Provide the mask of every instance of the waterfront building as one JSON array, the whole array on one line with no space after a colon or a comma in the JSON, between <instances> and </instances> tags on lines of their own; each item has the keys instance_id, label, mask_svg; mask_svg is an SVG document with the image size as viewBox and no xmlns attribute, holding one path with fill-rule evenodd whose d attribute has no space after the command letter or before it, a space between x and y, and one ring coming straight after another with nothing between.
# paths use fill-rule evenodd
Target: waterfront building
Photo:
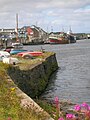
<instances>
[{"instance_id":1,"label":"waterfront building","mask_svg":"<svg viewBox=\"0 0 90 120\"><path fill-rule=\"evenodd\" d=\"M15 30L17 29L0 29L0 40L5 40L6 38L12 41L15 41L17 37L17 31L18 33L18 37L21 43L44 43L48 38L48 33L46 32L41 28L34 25L30 26L23 26L22 28L18 28L18 31Z\"/></svg>"}]
</instances>

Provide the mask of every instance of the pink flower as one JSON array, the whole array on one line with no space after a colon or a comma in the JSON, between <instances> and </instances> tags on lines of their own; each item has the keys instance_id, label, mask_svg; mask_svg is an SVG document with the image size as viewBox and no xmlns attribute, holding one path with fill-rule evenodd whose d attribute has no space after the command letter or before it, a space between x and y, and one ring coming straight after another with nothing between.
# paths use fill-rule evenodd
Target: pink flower
<instances>
[{"instance_id":1,"label":"pink flower","mask_svg":"<svg viewBox=\"0 0 90 120\"><path fill-rule=\"evenodd\" d=\"M85 114L86 118L90 119L90 111L86 111Z\"/></svg>"},{"instance_id":2,"label":"pink flower","mask_svg":"<svg viewBox=\"0 0 90 120\"><path fill-rule=\"evenodd\" d=\"M68 119L72 119L76 117L72 114L67 114L66 117Z\"/></svg>"},{"instance_id":3,"label":"pink flower","mask_svg":"<svg viewBox=\"0 0 90 120\"><path fill-rule=\"evenodd\" d=\"M75 105L74 108L75 111L80 111L81 110L81 106L79 105Z\"/></svg>"},{"instance_id":4,"label":"pink flower","mask_svg":"<svg viewBox=\"0 0 90 120\"><path fill-rule=\"evenodd\" d=\"M64 118L60 117L62 118L57 119L60 120L64 120Z\"/></svg>"},{"instance_id":5,"label":"pink flower","mask_svg":"<svg viewBox=\"0 0 90 120\"><path fill-rule=\"evenodd\" d=\"M57 97L56 96L54 100L55 104L59 104L59 98Z\"/></svg>"},{"instance_id":6,"label":"pink flower","mask_svg":"<svg viewBox=\"0 0 90 120\"><path fill-rule=\"evenodd\" d=\"M81 104L82 107L88 110L88 105L85 101L83 104Z\"/></svg>"},{"instance_id":7,"label":"pink flower","mask_svg":"<svg viewBox=\"0 0 90 120\"><path fill-rule=\"evenodd\" d=\"M88 110L90 111L90 106L88 106Z\"/></svg>"},{"instance_id":8,"label":"pink flower","mask_svg":"<svg viewBox=\"0 0 90 120\"><path fill-rule=\"evenodd\" d=\"M9 116L7 120L11 120L11 118Z\"/></svg>"}]
</instances>

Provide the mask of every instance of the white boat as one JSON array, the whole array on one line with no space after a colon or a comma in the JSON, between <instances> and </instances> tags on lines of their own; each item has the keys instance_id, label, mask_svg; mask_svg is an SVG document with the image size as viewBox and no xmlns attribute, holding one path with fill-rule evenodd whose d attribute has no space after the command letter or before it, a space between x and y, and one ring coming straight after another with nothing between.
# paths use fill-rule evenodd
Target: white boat
<instances>
[{"instance_id":1,"label":"white boat","mask_svg":"<svg viewBox=\"0 0 90 120\"><path fill-rule=\"evenodd\" d=\"M11 56L10 55L8 52L4 51L0 51L0 61L3 61L3 58L7 58Z\"/></svg>"},{"instance_id":2,"label":"white boat","mask_svg":"<svg viewBox=\"0 0 90 120\"><path fill-rule=\"evenodd\" d=\"M23 44L18 42L14 43L13 42L11 46L14 48L19 49L23 48Z\"/></svg>"},{"instance_id":3,"label":"white boat","mask_svg":"<svg viewBox=\"0 0 90 120\"><path fill-rule=\"evenodd\" d=\"M0 51L0 61L2 61L3 63L12 64L14 65L20 62L19 61L17 58L10 57L10 53L9 53L5 51Z\"/></svg>"}]
</instances>

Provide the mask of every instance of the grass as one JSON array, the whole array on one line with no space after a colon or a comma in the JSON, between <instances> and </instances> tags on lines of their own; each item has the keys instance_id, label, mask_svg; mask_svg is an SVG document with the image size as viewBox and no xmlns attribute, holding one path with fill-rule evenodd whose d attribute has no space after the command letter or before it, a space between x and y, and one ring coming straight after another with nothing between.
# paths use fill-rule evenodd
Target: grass
<instances>
[{"instance_id":1,"label":"grass","mask_svg":"<svg viewBox=\"0 0 90 120\"><path fill-rule=\"evenodd\" d=\"M48 56L55 54L52 52L44 52L42 56L35 57L32 59L24 59L15 55L13 55L13 57L17 57L19 59L20 63L18 65L21 70L23 70L34 67L36 65L39 63L43 62L45 59L45 58L50 57Z\"/></svg>"},{"instance_id":2,"label":"grass","mask_svg":"<svg viewBox=\"0 0 90 120\"><path fill-rule=\"evenodd\" d=\"M55 118L56 112L56 106L55 108L54 104L52 104L45 100L36 99L35 102L36 100L36 104L37 103L46 111L48 111L46 112L50 114L52 118Z\"/></svg>"},{"instance_id":3,"label":"grass","mask_svg":"<svg viewBox=\"0 0 90 120\"><path fill-rule=\"evenodd\" d=\"M35 113L34 111L29 108L27 109L22 108L20 105L21 98L17 97L16 92L16 85L12 82L14 81L8 81L7 69L8 69L10 65L2 63L1 61L0 64L0 120L44 120L45 118L45 117L42 113L40 114ZM18 64L21 69L24 69L32 66L38 63L38 62L42 62L43 60L44 59L49 56L53 54L54 53L48 52L46 52L42 55L44 56L37 57L36 59L32 59L26 60L18 57L18 59L22 62Z\"/></svg>"},{"instance_id":4,"label":"grass","mask_svg":"<svg viewBox=\"0 0 90 120\"><path fill-rule=\"evenodd\" d=\"M8 76L6 70L8 69L9 65L5 64L4 64L0 62L0 120L10 120L8 119L13 120L44 120L45 116L42 114L37 114L32 110L28 108L29 109L25 109L20 106L20 102L21 98L17 97L15 90L16 91L15 87L16 89L16 85L11 81L9 81L7 80Z\"/></svg>"},{"instance_id":5,"label":"grass","mask_svg":"<svg viewBox=\"0 0 90 120\"><path fill-rule=\"evenodd\" d=\"M0 120L7 120L9 117L13 119L14 120L19 120L19 116L18 115L20 114L21 110L20 103L20 99L16 96L15 91L15 90L12 91L12 86L14 89L15 86L11 81L9 84L6 78L7 74L6 75L6 70L8 67L8 65L1 63L0 64Z\"/></svg>"}]
</instances>

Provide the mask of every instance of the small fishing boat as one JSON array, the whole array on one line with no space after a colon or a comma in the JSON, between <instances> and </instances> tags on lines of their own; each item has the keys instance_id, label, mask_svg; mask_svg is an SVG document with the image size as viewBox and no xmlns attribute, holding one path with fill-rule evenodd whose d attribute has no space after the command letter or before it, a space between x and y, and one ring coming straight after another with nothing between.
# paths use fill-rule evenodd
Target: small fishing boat
<instances>
[{"instance_id":1,"label":"small fishing boat","mask_svg":"<svg viewBox=\"0 0 90 120\"><path fill-rule=\"evenodd\" d=\"M69 40L64 38L60 38L50 37L49 40L50 44L68 44L69 42Z\"/></svg>"},{"instance_id":2,"label":"small fishing boat","mask_svg":"<svg viewBox=\"0 0 90 120\"><path fill-rule=\"evenodd\" d=\"M18 63L19 63L18 59L14 57L14 58L9 55L11 54L5 51L0 51L0 61L2 61L4 63L10 64L14 64L14 65Z\"/></svg>"},{"instance_id":3,"label":"small fishing boat","mask_svg":"<svg viewBox=\"0 0 90 120\"><path fill-rule=\"evenodd\" d=\"M19 49L23 48L23 44L19 42L15 42L17 43L12 43L11 47L12 46L14 48Z\"/></svg>"},{"instance_id":4,"label":"small fishing boat","mask_svg":"<svg viewBox=\"0 0 90 120\"><path fill-rule=\"evenodd\" d=\"M28 51L24 49L11 49L10 53L11 55L18 54L18 53Z\"/></svg>"},{"instance_id":5,"label":"small fishing boat","mask_svg":"<svg viewBox=\"0 0 90 120\"><path fill-rule=\"evenodd\" d=\"M62 32L58 34L54 36L55 35L50 36L49 39L50 44L68 44L69 42L69 40L67 36L64 32Z\"/></svg>"},{"instance_id":6,"label":"small fishing boat","mask_svg":"<svg viewBox=\"0 0 90 120\"><path fill-rule=\"evenodd\" d=\"M8 52L4 51L0 51L0 62L1 60L2 62L3 58L7 58L11 56L10 55Z\"/></svg>"},{"instance_id":7,"label":"small fishing boat","mask_svg":"<svg viewBox=\"0 0 90 120\"><path fill-rule=\"evenodd\" d=\"M29 51L25 52L21 52L16 55L23 57L25 57L23 56L29 55L33 57L40 56L44 55L43 54L43 52L36 51L32 51L28 52Z\"/></svg>"},{"instance_id":8,"label":"small fishing boat","mask_svg":"<svg viewBox=\"0 0 90 120\"><path fill-rule=\"evenodd\" d=\"M71 35L69 35L70 44L71 43L76 43L76 41L75 36Z\"/></svg>"},{"instance_id":9,"label":"small fishing boat","mask_svg":"<svg viewBox=\"0 0 90 120\"><path fill-rule=\"evenodd\" d=\"M76 43L76 36L72 33L71 26L69 30L67 33L68 38L70 43Z\"/></svg>"}]
</instances>

